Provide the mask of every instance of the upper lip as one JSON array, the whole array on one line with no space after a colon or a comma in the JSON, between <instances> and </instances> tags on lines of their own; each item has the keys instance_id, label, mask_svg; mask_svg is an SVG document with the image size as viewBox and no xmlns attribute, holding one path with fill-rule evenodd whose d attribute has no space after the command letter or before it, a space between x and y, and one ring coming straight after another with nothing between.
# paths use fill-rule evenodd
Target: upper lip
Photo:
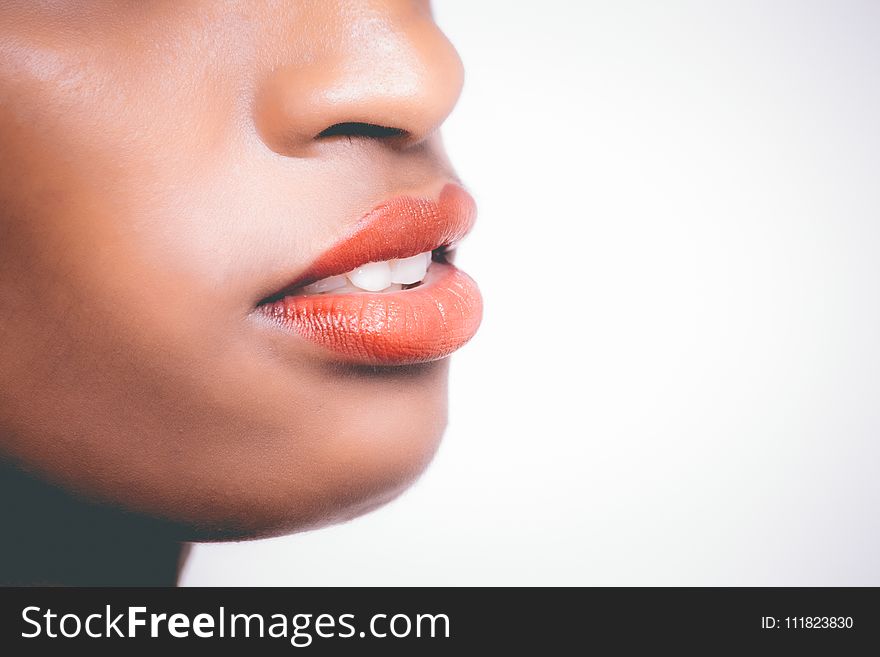
<instances>
[{"instance_id":1,"label":"upper lip","mask_svg":"<svg viewBox=\"0 0 880 657\"><path fill-rule=\"evenodd\" d=\"M362 217L353 227L350 232L316 259L307 269L277 292L264 299L260 304L281 298L310 283L327 277L346 273L366 263L408 257L440 248L453 246L465 236L473 226L476 214L475 202L469 193L456 183L448 183L443 188L437 200L408 196L395 197L379 205Z\"/></svg>"}]
</instances>

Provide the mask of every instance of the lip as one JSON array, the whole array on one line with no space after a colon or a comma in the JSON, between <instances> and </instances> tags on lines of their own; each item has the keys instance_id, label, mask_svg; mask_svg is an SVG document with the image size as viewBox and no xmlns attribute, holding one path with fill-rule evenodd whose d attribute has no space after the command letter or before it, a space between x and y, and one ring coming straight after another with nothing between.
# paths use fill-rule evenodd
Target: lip
<instances>
[{"instance_id":1,"label":"lip","mask_svg":"<svg viewBox=\"0 0 880 657\"><path fill-rule=\"evenodd\" d=\"M442 189L438 200L401 196L383 203L365 215L347 236L331 247L288 285L259 303L257 310L284 328L347 361L360 364L401 365L429 362L446 357L469 341L478 329L482 314L482 301L476 282L435 252L453 246L469 232L475 220L476 208L472 197L460 186L450 183ZM365 263L408 257L433 250L435 257L422 283L412 288L394 292L303 295L297 291L303 286L326 277L346 273Z\"/></svg>"}]
</instances>

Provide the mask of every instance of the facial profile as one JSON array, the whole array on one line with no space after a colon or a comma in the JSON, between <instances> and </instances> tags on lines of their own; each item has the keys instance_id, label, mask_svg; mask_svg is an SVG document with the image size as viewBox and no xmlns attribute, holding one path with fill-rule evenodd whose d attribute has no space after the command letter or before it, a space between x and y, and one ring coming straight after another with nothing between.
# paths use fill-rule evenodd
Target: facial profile
<instances>
[{"instance_id":1,"label":"facial profile","mask_svg":"<svg viewBox=\"0 0 880 657\"><path fill-rule=\"evenodd\" d=\"M454 248L474 224L475 206L444 154L439 128L456 103L464 80L460 58L433 21L428 2L410 0L181 2L100 0L37 3L15 0L0 9L0 459L77 497L171 524L183 540L270 536L345 520L386 502L404 490L428 465L446 425L447 357L471 338L480 323L481 301L475 283L451 263Z\"/></svg>"}]
</instances>

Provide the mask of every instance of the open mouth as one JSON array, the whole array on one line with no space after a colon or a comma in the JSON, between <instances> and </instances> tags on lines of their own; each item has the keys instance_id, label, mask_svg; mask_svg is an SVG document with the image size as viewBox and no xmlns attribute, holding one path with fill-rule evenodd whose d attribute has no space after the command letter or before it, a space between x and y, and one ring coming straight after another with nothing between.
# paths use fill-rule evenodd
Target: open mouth
<instances>
[{"instance_id":1,"label":"open mouth","mask_svg":"<svg viewBox=\"0 0 880 657\"><path fill-rule=\"evenodd\" d=\"M427 251L408 257L366 263L342 274L332 275L307 284L280 292L261 302L276 301L286 296L297 296L331 294L386 293L412 289L419 286L425 279L433 263L442 263L451 264L453 251L451 247L444 246L431 251Z\"/></svg>"},{"instance_id":2,"label":"open mouth","mask_svg":"<svg viewBox=\"0 0 880 657\"><path fill-rule=\"evenodd\" d=\"M398 197L368 213L347 237L326 251L309 269L284 288L261 300L256 309L292 333L323 347L345 360L359 363L397 365L426 362L446 357L474 336L481 320L482 302L475 282L451 264L454 246L472 227L475 215L474 201L459 185L449 184L441 192L439 201Z\"/></svg>"}]
</instances>

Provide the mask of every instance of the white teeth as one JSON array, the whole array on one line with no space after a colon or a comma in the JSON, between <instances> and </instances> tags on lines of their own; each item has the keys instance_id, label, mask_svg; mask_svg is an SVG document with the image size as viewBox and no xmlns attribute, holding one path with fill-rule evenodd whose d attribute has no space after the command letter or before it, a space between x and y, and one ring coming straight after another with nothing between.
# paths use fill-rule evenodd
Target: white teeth
<instances>
[{"instance_id":1,"label":"white teeth","mask_svg":"<svg viewBox=\"0 0 880 657\"><path fill-rule=\"evenodd\" d=\"M391 285L391 269L388 261L383 262L372 262L364 265L347 274L348 278L354 286L367 291L376 292L383 290Z\"/></svg>"},{"instance_id":2,"label":"white teeth","mask_svg":"<svg viewBox=\"0 0 880 657\"><path fill-rule=\"evenodd\" d=\"M411 284L419 282L424 278L431 259L431 252L426 252L407 258L391 261L390 269L391 273L391 282L398 284Z\"/></svg>"},{"instance_id":3,"label":"white teeth","mask_svg":"<svg viewBox=\"0 0 880 657\"><path fill-rule=\"evenodd\" d=\"M344 275L332 276L312 283L301 288L304 294L320 294L339 290L343 292L354 292L358 289L371 292L390 291L400 291L403 286L418 283L424 279L433 257L430 250L411 257L380 262L367 263Z\"/></svg>"},{"instance_id":4,"label":"white teeth","mask_svg":"<svg viewBox=\"0 0 880 657\"><path fill-rule=\"evenodd\" d=\"M307 294L318 294L335 290L347 285L347 280L345 275L340 275L338 276L333 276L319 280L303 287L303 292Z\"/></svg>"}]
</instances>

